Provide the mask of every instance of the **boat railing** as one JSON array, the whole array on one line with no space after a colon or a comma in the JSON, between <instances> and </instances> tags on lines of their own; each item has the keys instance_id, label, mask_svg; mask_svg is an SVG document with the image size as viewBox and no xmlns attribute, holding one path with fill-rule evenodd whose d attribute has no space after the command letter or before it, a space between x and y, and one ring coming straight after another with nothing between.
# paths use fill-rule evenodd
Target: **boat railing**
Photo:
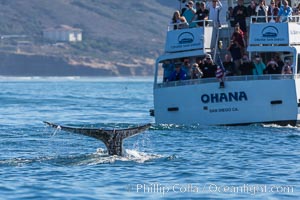
<instances>
[{"instance_id":1,"label":"boat railing","mask_svg":"<svg viewBox=\"0 0 300 200\"><path fill-rule=\"evenodd\" d=\"M274 21L272 21L278 17L276 16L251 16L250 23L250 24L257 23L282 23L293 22L297 23L300 22L300 15L294 15L289 17L283 16L279 18L279 22ZM273 19L273 20L270 19L274 18Z\"/></svg>"},{"instance_id":2,"label":"boat railing","mask_svg":"<svg viewBox=\"0 0 300 200\"><path fill-rule=\"evenodd\" d=\"M228 76L224 78L224 80L225 82L230 81L240 81L267 80L287 80L298 79L300 78L300 74L294 75L293 74L287 75L277 74L274 74L270 75L256 75L236 76ZM216 78L201 78L199 79L194 79L177 81L173 81L160 83L156 84L155 88L175 87L176 86L194 85L206 83L215 83L220 81Z\"/></svg>"},{"instance_id":3,"label":"boat railing","mask_svg":"<svg viewBox=\"0 0 300 200\"><path fill-rule=\"evenodd\" d=\"M177 27L184 26L182 27L186 26L186 28L181 28L175 29L175 30L188 29L189 29L189 26L187 22L182 22L178 23L172 23L168 25L168 29L166 30L171 31L173 31L174 29L174 26L179 26ZM204 26L198 26L198 25L195 27L194 28L208 27L212 27L213 25L213 21L211 20L196 20L191 22L192 23L202 23L206 25Z\"/></svg>"}]
</instances>

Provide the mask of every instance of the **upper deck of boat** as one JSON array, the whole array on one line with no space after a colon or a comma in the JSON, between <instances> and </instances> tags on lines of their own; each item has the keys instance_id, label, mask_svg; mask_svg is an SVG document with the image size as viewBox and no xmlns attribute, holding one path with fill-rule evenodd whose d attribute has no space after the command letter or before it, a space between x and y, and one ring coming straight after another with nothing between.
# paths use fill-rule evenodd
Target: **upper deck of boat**
<instances>
[{"instance_id":1,"label":"upper deck of boat","mask_svg":"<svg viewBox=\"0 0 300 200\"><path fill-rule=\"evenodd\" d=\"M225 81L239 81L262 80L300 79L298 66L299 64L300 44L300 16L292 16L289 22L271 23L250 23L249 26L250 27L247 51L251 54L256 54L268 52L273 54L280 52L285 55L288 52L292 59L293 66L293 74L289 75L273 74L238 76L231 76L225 77ZM172 30L169 25L164 54L160 56L157 60L156 66L165 60L169 60L188 57L197 57L206 55L207 53L211 53L211 35L213 27L209 23L206 27L201 27ZM156 73L155 88L179 86L184 85L190 85L214 82L218 82L217 78L210 78L191 80L178 81L158 83L157 80L157 70Z\"/></svg>"},{"instance_id":2,"label":"upper deck of boat","mask_svg":"<svg viewBox=\"0 0 300 200\"><path fill-rule=\"evenodd\" d=\"M292 16L288 22L273 23L271 22L257 22L249 24L249 39L247 43L248 45L247 52L255 51L275 51L279 49L283 49L283 51L291 51L290 47L295 47L300 46L300 16ZM215 44L211 44L212 40L213 29L212 22L208 21L207 25L199 27L180 29L173 29L173 24L169 25L166 38L164 54L158 58L158 61L169 59L180 58L189 56L204 55L212 52L211 48L216 46ZM220 31L227 32L227 38L231 37L230 31L225 29L230 29L230 26L223 29L217 29ZM249 21L253 21L251 17ZM274 46L278 46L275 49ZM224 33L222 37L224 38Z\"/></svg>"}]
</instances>

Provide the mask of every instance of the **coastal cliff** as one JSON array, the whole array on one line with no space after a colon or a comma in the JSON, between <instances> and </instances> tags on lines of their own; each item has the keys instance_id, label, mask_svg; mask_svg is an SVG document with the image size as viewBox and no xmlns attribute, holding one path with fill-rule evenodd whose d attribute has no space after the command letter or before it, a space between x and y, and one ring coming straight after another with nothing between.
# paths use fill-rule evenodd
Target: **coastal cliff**
<instances>
[{"instance_id":1,"label":"coastal cliff","mask_svg":"<svg viewBox=\"0 0 300 200\"><path fill-rule=\"evenodd\" d=\"M176 1L172 6L164 0L151 0L137 1L129 0L120 2L107 0L98 1L90 0L48 0L42 1L38 0L16 1L0 0L0 13L2 13L0 20L0 32L1 36L0 49L0 75L9 76L119 76L144 76L153 75L155 59L163 50L166 31L173 12L177 7ZM54 27L61 25L65 25L82 30L82 42L55 42L44 39L42 33L44 29Z\"/></svg>"},{"instance_id":2,"label":"coastal cliff","mask_svg":"<svg viewBox=\"0 0 300 200\"><path fill-rule=\"evenodd\" d=\"M147 76L153 74L153 65L137 62L130 65L127 65L123 63L112 63L108 62L104 63L97 63L97 61L88 61L80 60L84 58L75 58L75 59L63 57L58 57L43 55L31 55L8 53L0 53L0 75L5 76Z\"/></svg>"}]
</instances>

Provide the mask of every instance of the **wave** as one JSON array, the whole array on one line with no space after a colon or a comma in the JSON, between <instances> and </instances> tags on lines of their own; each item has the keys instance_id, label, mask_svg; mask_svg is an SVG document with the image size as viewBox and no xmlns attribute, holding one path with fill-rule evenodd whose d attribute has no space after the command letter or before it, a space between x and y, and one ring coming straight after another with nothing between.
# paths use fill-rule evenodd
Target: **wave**
<instances>
[{"instance_id":1,"label":"wave","mask_svg":"<svg viewBox=\"0 0 300 200\"><path fill-rule=\"evenodd\" d=\"M91 154L73 155L64 156L48 157L26 158L15 158L0 160L0 167L20 167L26 165L43 164L47 164L57 166L84 166L88 165L109 164L114 163L119 161L122 162L127 162L144 163L150 161L154 161L158 159L169 160L174 159L174 156L165 156L157 154L146 153L131 149L126 149L123 156L109 156L106 150L99 148L96 152Z\"/></svg>"}]
</instances>

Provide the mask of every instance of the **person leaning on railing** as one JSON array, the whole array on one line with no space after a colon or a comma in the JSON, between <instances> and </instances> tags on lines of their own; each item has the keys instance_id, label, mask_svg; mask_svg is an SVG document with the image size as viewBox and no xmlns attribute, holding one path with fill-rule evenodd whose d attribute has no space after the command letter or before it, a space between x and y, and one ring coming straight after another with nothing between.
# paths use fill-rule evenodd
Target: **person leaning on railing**
<instances>
[{"instance_id":1,"label":"person leaning on railing","mask_svg":"<svg viewBox=\"0 0 300 200\"><path fill-rule=\"evenodd\" d=\"M269 7L268 8L268 21L271 22L275 22L278 14L279 10L278 6L276 5L274 0L271 0L270 3Z\"/></svg>"},{"instance_id":2,"label":"person leaning on railing","mask_svg":"<svg viewBox=\"0 0 300 200\"><path fill-rule=\"evenodd\" d=\"M270 8L266 5L265 0L260 0L259 5L256 7L257 19L256 21L259 22L266 22L269 20L267 19L268 13L268 8Z\"/></svg>"},{"instance_id":3,"label":"person leaning on railing","mask_svg":"<svg viewBox=\"0 0 300 200\"><path fill-rule=\"evenodd\" d=\"M175 11L172 18L172 22L170 23L174 24L174 30L179 29L188 28L188 24L185 18L186 17L181 16L179 11L177 11L179 10Z\"/></svg>"},{"instance_id":4,"label":"person leaning on railing","mask_svg":"<svg viewBox=\"0 0 300 200\"><path fill-rule=\"evenodd\" d=\"M189 1L186 5L186 9L187 8L182 15L182 16L186 18L186 19L189 24L189 28L191 28L196 27L196 23L194 23L192 22L195 14L196 13L196 9L194 7L194 3L193 1Z\"/></svg>"},{"instance_id":5,"label":"person leaning on railing","mask_svg":"<svg viewBox=\"0 0 300 200\"><path fill-rule=\"evenodd\" d=\"M209 12L207 8L206 10L206 4L203 2L196 2L196 12L194 16L193 21L198 21L197 24L199 26L203 26L204 24L203 20L208 20L208 18ZM207 25L207 21L206 24L204 25Z\"/></svg>"},{"instance_id":6,"label":"person leaning on railing","mask_svg":"<svg viewBox=\"0 0 300 200\"><path fill-rule=\"evenodd\" d=\"M287 0L283 0L283 3L282 1L283 6L280 7L279 12L277 17L276 22L288 22L289 20L290 18L291 20L293 10L292 9L288 4L288 1Z\"/></svg>"}]
</instances>

